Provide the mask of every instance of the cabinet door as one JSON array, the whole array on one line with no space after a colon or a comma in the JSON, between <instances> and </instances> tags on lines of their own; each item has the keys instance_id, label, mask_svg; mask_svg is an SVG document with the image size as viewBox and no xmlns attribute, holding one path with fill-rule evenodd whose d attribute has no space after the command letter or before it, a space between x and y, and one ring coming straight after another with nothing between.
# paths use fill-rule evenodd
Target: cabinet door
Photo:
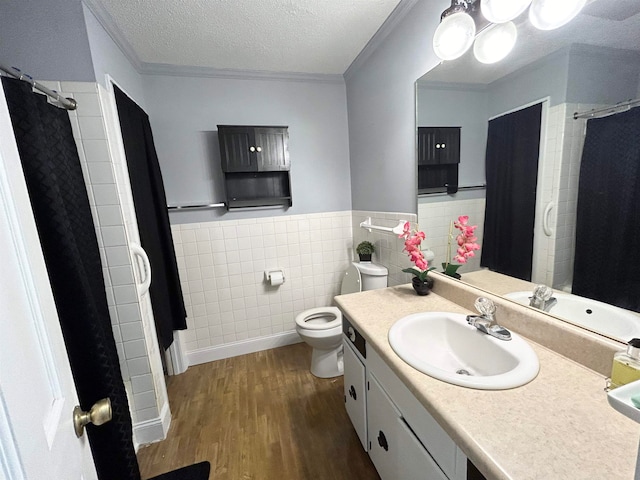
<instances>
[{"instance_id":1,"label":"cabinet door","mask_svg":"<svg viewBox=\"0 0 640 480\"><path fill-rule=\"evenodd\" d=\"M257 161L257 167L259 171L278 171L289 170L288 135L287 127L273 127L265 128L259 127L254 129L256 155Z\"/></svg>"},{"instance_id":2,"label":"cabinet door","mask_svg":"<svg viewBox=\"0 0 640 480\"><path fill-rule=\"evenodd\" d=\"M402 418L399 418L397 442L398 444L398 460L397 462L398 468L395 479L404 479L448 480L447 476L442 471Z\"/></svg>"},{"instance_id":3,"label":"cabinet door","mask_svg":"<svg viewBox=\"0 0 640 480\"><path fill-rule=\"evenodd\" d=\"M344 383L345 405L348 414L362 444L366 452L367 448L367 417L366 398L365 383L366 379L365 374L365 367L353 350L348 341L343 338L344 354Z\"/></svg>"},{"instance_id":4,"label":"cabinet door","mask_svg":"<svg viewBox=\"0 0 640 480\"><path fill-rule=\"evenodd\" d=\"M435 165L438 163L436 146L436 133L437 129L433 127L418 127L418 165Z\"/></svg>"},{"instance_id":5,"label":"cabinet door","mask_svg":"<svg viewBox=\"0 0 640 480\"><path fill-rule=\"evenodd\" d=\"M255 153L250 150L254 143L253 136L253 128L249 127L223 126L218 126L218 137L220 146L221 160L221 164L223 172L252 172L258 170Z\"/></svg>"},{"instance_id":6,"label":"cabinet door","mask_svg":"<svg viewBox=\"0 0 640 480\"><path fill-rule=\"evenodd\" d=\"M460 127L438 127L436 130L436 141L435 145L437 164L456 164L460 162Z\"/></svg>"},{"instance_id":7,"label":"cabinet door","mask_svg":"<svg viewBox=\"0 0 640 480\"><path fill-rule=\"evenodd\" d=\"M403 478L415 478L399 476L398 464L399 454L398 434L400 417L399 413L373 375L369 374L368 379L367 399L368 419L369 451L369 455L376 468L382 480L393 480Z\"/></svg>"}]
</instances>

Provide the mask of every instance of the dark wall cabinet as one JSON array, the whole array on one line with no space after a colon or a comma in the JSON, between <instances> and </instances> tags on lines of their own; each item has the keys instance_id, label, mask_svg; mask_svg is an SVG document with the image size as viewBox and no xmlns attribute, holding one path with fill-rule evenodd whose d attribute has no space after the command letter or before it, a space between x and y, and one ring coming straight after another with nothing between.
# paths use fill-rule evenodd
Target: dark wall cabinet
<instances>
[{"instance_id":1,"label":"dark wall cabinet","mask_svg":"<svg viewBox=\"0 0 640 480\"><path fill-rule=\"evenodd\" d=\"M222 170L225 178L226 202L228 208L244 208L266 206L292 206L289 171L290 165L288 147L288 128L281 126L240 126L218 125L218 136L220 148Z\"/></svg>"},{"instance_id":2,"label":"dark wall cabinet","mask_svg":"<svg viewBox=\"0 0 640 480\"><path fill-rule=\"evenodd\" d=\"M460 127L418 127L418 194L445 192L451 194L456 193L458 188L458 168L460 161Z\"/></svg>"},{"instance_id":3,"label":"dark wall cabinet","mask_svg":"<svg viewBox=\"0 0 640 480\"><path fill-rule=\"evenodd\" d=\"M460 127L418 127L418 165L424 165L456 164L460 162Z\"/></svg>"},{"instance_id":4,"label":"dark wall cabinet","mask_svg":"<svg viewBox=\"0 0 640 480\"><path fill-rule=\"evenodd\" d=\"M290 167L288 148L288 127L231 126L218 125L218 135L220 146L222 168L224 172L252 172L275 171L288 171Z\"/></svg>"}]
</instances>

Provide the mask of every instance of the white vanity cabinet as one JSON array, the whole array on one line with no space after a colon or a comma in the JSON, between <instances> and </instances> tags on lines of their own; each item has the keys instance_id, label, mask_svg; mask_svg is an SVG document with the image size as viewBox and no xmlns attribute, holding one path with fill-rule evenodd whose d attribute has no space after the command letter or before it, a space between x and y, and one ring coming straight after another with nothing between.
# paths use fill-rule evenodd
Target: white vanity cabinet
<instances>
[{"instance_id":1,"label":"white vanity cabinet","mask_svg":"<svg viewBox=\"0 0 640 480\"><path fill-rule=\"evenodd\" d=\"M449 480L467 480L467 458L448 435L372 348L362 342L358 345L355 339L359 335L345 318L343 342L344 346L344 378L345 402L348 414L365 448L368 452L382 480L402 479Z\"/></svg>"},{"instance_id":2,"label":"white vanity cabinet","mask_svg":"<svg viewBox=\"0 0 640 480\"><path fill-rule=\"evenodd\" d=\"M354 349L348 343L348 339L343 339L344 349L344 385L345 407L349 417L356 431L364 449L367 450L367 408L365 387L366 377L365 366Z\"/></svg>"},{"instance_id":3,"label":"white vanity cabinet","mask_svg":"<svg viewBox=\"0 0 640 480\"><path fill-rule=\"evenodd\" d=\"M407 425L401 414L373 375L368 375L367 401L368 413L369 454L382 480L411 479L447 480L446 476L434 461L428 452Z\"/></svg>"}]
</instances>

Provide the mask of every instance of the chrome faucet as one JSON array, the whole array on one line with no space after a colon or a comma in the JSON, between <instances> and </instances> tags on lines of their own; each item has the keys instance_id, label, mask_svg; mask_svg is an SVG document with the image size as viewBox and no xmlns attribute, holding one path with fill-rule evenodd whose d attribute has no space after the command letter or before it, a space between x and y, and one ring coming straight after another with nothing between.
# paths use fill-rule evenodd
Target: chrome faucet
<instances>
[{"instance_id":1,"label":"chrome faucet","mask_svg":"<svg viewBox=\"0 0 640 480\"><path fill-rule=\"evenodd\" d=\"M552 297L553 291L551 288L541 284L541 285L536 286L533 292L533 296L529 297L530 301L529 306L542 310L548 313L552 307L557 304L557 299L554 297Z\"/></svg>"},{"instance_id":2,"label":"chrome faucet","mask_svg":"<svg viewBox=\"0 0 640 480\"><path fill-rule=\"evenodd\" d=\"M475 327L480 331L496 338L507 341L511 339L511 334L508 330L497 323L494 318L496 307L493 301L484 297L479 297L474 304L475 307L481 315L469 315L465 318L469 324Z\"/></svg>"}]
</instances>

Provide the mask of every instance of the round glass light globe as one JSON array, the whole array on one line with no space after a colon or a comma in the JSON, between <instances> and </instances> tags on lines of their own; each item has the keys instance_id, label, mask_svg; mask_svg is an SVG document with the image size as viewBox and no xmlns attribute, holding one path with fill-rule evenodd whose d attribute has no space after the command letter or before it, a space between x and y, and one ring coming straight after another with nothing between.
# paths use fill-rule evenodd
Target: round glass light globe
<instances>
[{"instance_id":1,"label":"round glass light globe","mask_svg":"<svg viewBox=\"0 0 640 480\"><path fill-rule=\"evenodd\" d=\"M486 29L481 32L476 39L474 46L474 54L477 60L485 64L490 64L495 63L505 58L512 51L517 39L517 29L513 21L501 24L497 24Z\"/></svg>"},{"instance_id":2,"label":"round glass light globe","mask_svg":"<svg viewBox=\"0 0 640 480\"><path fill-rule=\"evenodd\" d=\"M464 54L472 45L476 31L475 23L471 16L464 12L458 12L445 17L441 22L436 30L433 40L433 47L436 54L441 60L452 60L457 58Z\"/></svg>"},{"instance_id":3,"label":"round glass light globe","mask_svg":"<svg viewBox=\"0 0 640 480\"><path fill-rule=\"evenodd\" d=\"M522 14L531 3L532 0L481 0L481 10L484 17L490 22L498 24L510 21Z\"/></svg>"},{"instance_id":4,"label":"round glass light globe","mask_svg":"<svg viewBox=\"0 0 640 480\"><path fill-rule=\"evenodd\" d=\"M531 23L537 28L541 30L552 30L561 27L573 19L579 13L586 3L586 0L533 0L532 4L529 11L529 18Z\"/></svg>"}]
</instances>

